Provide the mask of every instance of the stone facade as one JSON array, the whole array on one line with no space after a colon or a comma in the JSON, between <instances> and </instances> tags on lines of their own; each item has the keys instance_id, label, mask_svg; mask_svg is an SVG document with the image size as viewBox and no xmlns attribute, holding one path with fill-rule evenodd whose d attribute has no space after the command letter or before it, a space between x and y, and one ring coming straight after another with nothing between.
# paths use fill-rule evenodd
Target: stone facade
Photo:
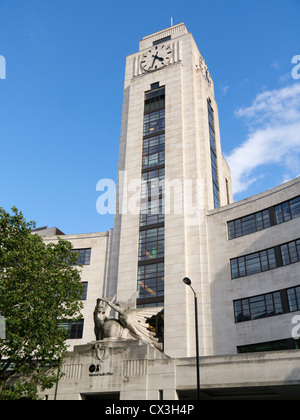
<instances>
[{"instance_id":1,"label":"stone facade","mask_svg":"<svg viewBox=\"0 0 300 420\"><path fill-rule=\"evenodd\" d=\"M247 346L291 340L292 317L300 311L288 306L286 289L299 287L299 259L290 264L279 263L281 246L299 239L299 210L295 210L294 217L281 223L275 221L275 207L300 196L300 178L233 204L230 171L221 151L217 104L214 97L214 86L206 65L191 35L183 23L142 38L138 52L127 57L126 64L117 192L117 212L113 229L108 232L82 235L63 235L77 249L91 249L91 261L82 268L82 281L89 282L83 311L84 325L82 338L69 340L71 353L64 366L65 376L60 382L57 390L47 394L49 398L70 399L108 398L133 399L190 399L196 396L194 300L192 291L181 280L188 275L198 295L198 316L202 399L217 399L241 397L278 399L299 396L300 378L298 364L299 350L237 354L240 349ZM117 296L117 301L128 301L137 289L139 244L140 190L124 191L124 176L128 182L141 179L145 93L154 85L165 86L165 181L177 181L182 187L181 194L170 194L170 211L164 215L164 347L162 352L136 340L110 340L94 342L93 312L97 298ZM268 308L275 292L281 298L284 310L246 319L239 319L234 309L235 302L261 296ZM162 40L172 47L172 55L168 65L156 71L145 72L142 68L143 54ZM266 210L271 218L269 226L229 239L229 223ZM257 254L262 259L275 250L273 266L232 277L233 261ZM215 153L219 191L219 208L214 209L214 196L208 102L213 113ZM44 231L44 241L55 241L60 232ZM130 198L136 198L137 211L126 211ZM194 183L192 194L187 181ZM272 300L273 307L279 303Z\"/></svg>"},{"instance_id":2,"label":"stone facade","mask_svg":"<svg viewBox=\"0 0 300 420\"><path fill-rule=\"evenodd\" d=\"M300 177L287 183L247 199L216 210L209 211L207 217L210 255L213 262L210 267L212 303L214 344L214 354L234 354L238 346L281 340L290 338L293 326L292 319L295 314L294 312L235 324L233 312L233 301L253 296L257 296L280 290L294 287L299 285L299 263L293 264L235 279L231 279L230 270L230 259L268 249L280 244L288 243L299 238L300 231L299 226L300 219L296 218L284 223L234 239L228 240L227 222L264 210L299 196L300 192Z\"/></svg>"},{"instance_id":3,"label":"stone facade","mask_svg":"<svg viewBox=\"0 0 300 420\"><path fill-rule=\"evenodd\" d=\"M170 358L157 350L137 341L111 341L109 342L96 342L83 346L77 346L74 352L70 354L63 368L64 378L58 383L58 387L43 392L39 397L50 400L90 400L94 399L105 400L107 405L113 400L150 401L169 400L197 400L196 386L195 358ZM299 383L300 379L298 366L299 356L299 351L288 351L290 352L262 353L246 355L214 356L200 358L201 400L244 399L256 400L260 399L269 400L299 400Z\"/></svg>"}]
</instances>

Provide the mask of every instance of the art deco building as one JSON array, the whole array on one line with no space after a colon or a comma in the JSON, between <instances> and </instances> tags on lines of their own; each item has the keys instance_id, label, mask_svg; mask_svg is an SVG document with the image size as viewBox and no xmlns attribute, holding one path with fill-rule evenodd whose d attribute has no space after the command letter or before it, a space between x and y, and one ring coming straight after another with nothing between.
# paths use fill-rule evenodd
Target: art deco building
<instances>
[{"instance_id":1,"label":"art deco building","mask_svg":"<svg viewBox=\"0 0 300 420\"><path fill-rule=\"evenodd\" d=\"M82 270L82 280L85 284L83 320L67 324L72 352L65 365L65 378L58 384L57 398L87 399L112 397L124 399L190 399L196 397L195 320L194 294L181 280L188 276L198 296L198 325L201 379L201 398L206 399L233 398L299 398L300 376L298 367L299 345L293 332L295 315L300 315L300 178L239 202L233 203L230 170L221 152L218 111L214 93L214 86L206 64L186 26L182 23L142 38L137 53L128 56L126 62L115 223L109 232L65 236L79 253ZM115 296L117 301L133 300L137 308L156 308L158 315L152 326L163 346L161 352L140 341L116 340L95 343L93 313L97 298ZM45 242L55 240L59 232L40 230ZM54 390L47 395L54 399Z\"/></svg>"}]
</instances>

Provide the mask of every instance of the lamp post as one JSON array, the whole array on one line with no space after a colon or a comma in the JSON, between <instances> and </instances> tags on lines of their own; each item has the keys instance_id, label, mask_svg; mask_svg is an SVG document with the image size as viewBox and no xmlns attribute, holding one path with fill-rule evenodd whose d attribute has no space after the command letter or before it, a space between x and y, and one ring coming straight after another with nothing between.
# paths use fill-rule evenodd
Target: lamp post
<instances>
[{"instance_id":1,"label":"lamp post","mask_svg":"<svg viewBox=\"0 0 300 420\"><path fill-rule=\"evenodd\" d=\"M196 347L196 352L197 380L197 392L198 400L200 400L200 375L199 356L199 347L198 328L198 323L197 294L193 288L191 284L192 284L191 280L187 277L183 278L183 282L191 288L194 294L195 306L195 327Z\"/></svg>"}]
</instances>

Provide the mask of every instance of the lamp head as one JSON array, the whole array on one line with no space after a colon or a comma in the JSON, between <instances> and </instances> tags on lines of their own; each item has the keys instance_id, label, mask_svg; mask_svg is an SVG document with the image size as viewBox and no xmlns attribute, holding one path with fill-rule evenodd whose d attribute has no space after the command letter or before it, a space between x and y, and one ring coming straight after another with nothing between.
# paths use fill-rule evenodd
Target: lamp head
<instances>
[{"instance_id":1,"label":"lamp head","mask_svg":"<svg viewBox=\"0 0 300 420\"><path fill-rule=\"evenodd\" d=\"M186 276L183 280L183 281L186 285L191 286L191 280L187 277Z\"/></svg>"}]
</instances>

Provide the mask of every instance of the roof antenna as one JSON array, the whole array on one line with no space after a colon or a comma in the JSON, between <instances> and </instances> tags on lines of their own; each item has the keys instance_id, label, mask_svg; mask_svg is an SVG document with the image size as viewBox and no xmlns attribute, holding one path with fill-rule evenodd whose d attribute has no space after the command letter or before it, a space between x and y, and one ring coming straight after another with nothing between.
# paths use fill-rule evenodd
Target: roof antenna
<instances>
[{"instance_id":1,"label":"roof antenna","mask_svg":"<svg viewBox=\"0 0 300 420\"><path fill-rule=\"evenodd\" d=\"M171 26L173 26L173 17L171 17Z\"/></svg>"}]
</instances>

